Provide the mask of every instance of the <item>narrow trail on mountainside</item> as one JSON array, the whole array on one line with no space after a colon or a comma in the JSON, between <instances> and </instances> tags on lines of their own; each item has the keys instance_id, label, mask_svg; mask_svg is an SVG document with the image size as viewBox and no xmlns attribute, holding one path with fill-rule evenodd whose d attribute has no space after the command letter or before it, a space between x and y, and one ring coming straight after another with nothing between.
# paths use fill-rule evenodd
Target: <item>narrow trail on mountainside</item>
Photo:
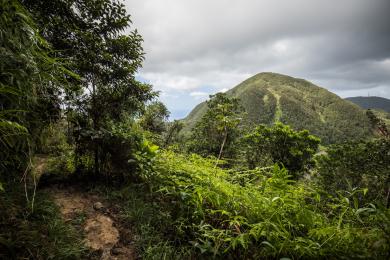
<instances>
[{"instance_id":1,"label":"narrow trail on mountainside","mask_svg":"<svg viewBox=\"0 0 390 260\"><path fill-rule=\"evenodd\" d=\"M84 239L85 245L93 251L97 252L101 255L100 259L136 259L132 238L131 231L124 227L120 221L118 216L119 212L119 208L111 205L97 194L82 191L74 187L60 188L56 187L47 188L47 190L59 208L65 221L71 223L75 221L80 223L80 228L84 235Z\"/></svg>"},{"instance_id":2,"label":"narrow trail on mountainside","mask_svg":"<svg viewBox=\"0 0 390 260\"><path fill-rule=\"evenodd\" d=\"M78 229L83 233L85 246L95 253L99 258L104 260L108 259L112 260L137 259L133 243L133 236L131 230L119 220L120 209L117 205L113 205L107 201L99 194L87 191L78 186L66 186L52 185L44 189L48 192L56 204L59 208L64 221ZM47 162L47 158L41 157L36 157L34 165L35 174L39 177L43 174Z\"/></svg>"}]
</instances>

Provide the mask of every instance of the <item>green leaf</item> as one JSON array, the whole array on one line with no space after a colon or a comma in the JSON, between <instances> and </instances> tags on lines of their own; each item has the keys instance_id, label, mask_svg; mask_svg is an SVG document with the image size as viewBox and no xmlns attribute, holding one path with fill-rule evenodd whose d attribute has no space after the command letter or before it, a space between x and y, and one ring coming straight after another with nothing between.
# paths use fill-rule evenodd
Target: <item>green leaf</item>
<instances>
[{"instance_id":1,"label":"green leaf","mask_svg":"<svg viewBox=\"0 0 390 260\"><path fill-rule=\"evenodd\" d=\"M149 146L150 151L153 153L155 153L159 148L160 147L156 145L153 145Z\"/></svg>"},{"instance_id":2,"label":"green leaf","mask_svg":"<svg viewBox=\"0 0 390 260\"><path fill-rule=\"evenodd\" d=\"M267 241L263 241L260 243L266 245L276 251L275 247L269 242Z\"/></svg>"}]
</instances>

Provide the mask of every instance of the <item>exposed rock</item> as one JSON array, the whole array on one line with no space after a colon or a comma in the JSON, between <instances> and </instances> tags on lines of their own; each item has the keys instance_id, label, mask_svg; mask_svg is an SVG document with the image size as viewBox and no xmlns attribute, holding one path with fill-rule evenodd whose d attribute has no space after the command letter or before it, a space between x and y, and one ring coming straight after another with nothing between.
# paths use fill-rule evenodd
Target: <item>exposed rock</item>
<instances>
[{"instance_id":1,"label":"exposed rock","mask_svg":"<svg viewBox=\"0 0 390 260\"><path fill-rule=\"evenodd\" d=\"M129 229L120 223L115 213L119 213L119 206L111 208L106 208L102 202L102 198L95 194L86 193L69 187L66 189L61 189L55 188L50 190L51 193L56 204L58 205L65 220L71 220L81 213L85 215L84 230L85 239L84 243L98 254L99 252L99 258L103 260L107 259L112 260L121 260L136 259L135 251L134 247L130 241L132 241L132 234Z\"/></svg>"},{"instance_id":2,"label":"exposed rock","mask_svg":"<svg viewBox=\"0 0 390 260\"><path fill-rule=\"evenodd\" d=\"M112 254L115 255L120 255L125 253L125 249L120 247L118 248L113 248L111 251Z\"/></svg>"},{"instance_id":3,"label":"exposed rock","mask_svg":"<svg viewBox=\"0 0 390 260\"><path fill-rule=\"evenodd\" d=\"M101 202L97 202L93 204L93 208L96 210L100 210L104 208L103 204Z\"/></svg>"},{"instance_id":4,"label":"exposed rock","mask_svg":"<svg viewBox=\"0 0 390 260\"><path fill-rule=\"evenodd\" d=\"M112 219L106 216L102 215L98 215L94 218L87 219L84 229L86 234L86 244L93 249L96 250L108 248L112 248L119 240L119 233L117 229L113 227L113 223Z\"/></svg>"}]
</instances>

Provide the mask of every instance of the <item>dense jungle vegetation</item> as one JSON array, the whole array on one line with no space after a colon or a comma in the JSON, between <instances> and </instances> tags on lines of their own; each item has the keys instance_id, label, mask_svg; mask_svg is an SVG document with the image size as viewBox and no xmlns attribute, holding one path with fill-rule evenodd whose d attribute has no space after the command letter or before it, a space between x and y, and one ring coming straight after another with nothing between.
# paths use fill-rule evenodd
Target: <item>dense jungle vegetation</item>
<instances>
[{"instance_id":1,"label":"dense jungle vegetation","mask_svg":"<svg viewBox=\"0 0 390 260\"><path fill-rule=\"evenodd\" d=\"M220 93L210 96L200 117L188 128L187 121L168 122L169 111L158 99L158 93L149 85L136 80L135 75L144 60L141 37L132 24L123 4L113 0L52 0L0 0L0 259L99 259L101 252L94 252L83 243L83 234L77 228L85 223L82 215L68 223L61 217L60 210L46 189L54 185L65 188L76 185L86 192L93 191L116 205L120 222L131 227L137 257L148 259L350 259L390 259L390 133L388 124L371 111L361 114L357 107L344 106L352 111L357 124L353 130L346 120L335 113L342 105L332 93L334 108L322 106L314 99L305 99L290 88L273 88L271 78L282 81L287 78L267 74L250 80L268 81L259 105L243 106L238 97ZM315 106L325 121L300 120L311 116L305 109L295 112L288 107L297 107L301 102L303 106ZM297 89L308 96L322 96L323 92L304 81ZM253 113L247 109L261 109L265 116L252 124L247 124L248 117ZM295 128L286 124L287 120L300 121L305 127ZM334 139L323 124L336 124ZM339 142L343 135L358 137L349 142ZM324 142L312 133L328 136ZM282 92L288 92L289 99L283 98ZM188 134L182 135L182 128L187 128ZM290 119L290 113L301 117ZM276 104L288 104L280 109Z\"/></svg>"}]
</instances>

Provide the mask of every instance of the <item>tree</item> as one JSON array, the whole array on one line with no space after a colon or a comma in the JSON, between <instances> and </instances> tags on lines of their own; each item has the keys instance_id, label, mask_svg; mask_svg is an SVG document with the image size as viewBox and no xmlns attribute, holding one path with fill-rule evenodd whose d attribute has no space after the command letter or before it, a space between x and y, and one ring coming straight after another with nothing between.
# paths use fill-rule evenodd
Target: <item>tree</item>
<instances>
[{"instance_id":1,"label":"tree","mask_svg":"<svg viewBox=\"0 0 390 260\"><path fill-rule=\"evenodd\" d=\"M385 138L390 138L390 131L387 126L383 120L377 117L371 109L366 110L366 114L370 121L372 128L379 133L379 135Z\"/></svg>"},{"instance_id":2,"label":"tree","mask_svg":"<svg viewBox=\"0 0 390 260\"><path fill-rule=\"evenodd\" d=\"M244 145L244 155L250 169L259 166L265 166L263 163L265 158L269 158L269 162L278 164L288 169L296 179L300 176L300 172L312 166L313 163L312 158L316 152L320 143L320 139L310 134L307 130L299 131L295 131L288 126L281 123L276 123L273 127L268 127L264 125L260 125L251 133L245 136L243 141Z\"/></svg>"},{"instance_id":3,"label":"tree","mask_svg":"<svg viewBox=\"0 0 390 260\"><path fill-rule=\"evenodd\" d=\"M27 168L28 160L36 149L40 133L45 126L59 117L59 101L57 97L60 92L60 86L65 85L64 78L64 73L75 76L60 65L59 61L50 56L51 50L47 42L39 35L37 27L30 15L17 0L0 0L0 11L0 105L1 109L0 116L0 177L6 173L19 172Z\"/></svg>"},{"instance_id":4,"label":"tree","mask_svg":"<svg viewBox=\"0 0 390 260\"><path fill-rule=\"evenodd\" d=\"M378 202L389 207L390 205L390 139L379 138L375 140L350 142L336 145L329 146L326 153L317 158L318 163L319 181L323 188L334 195L338 192L350 192L356 189L360 189L367 188L367 194L359 199L365 202Z\"/></svg>"},{"instance_id":5,"label":"tree","mask_svg":"<svg viewBox=\"0 0 390 260\"><path fill-rule=\"evenodd\" d=\"M233 157L235 153L234 144L236 142L240 132L239 125L242 119L242 115L244 110L240 104L238 98L229 98L225 93L218 93L215 95L211 95L209 101L207 101L208 110L194 128L192 132L190 148L191 151L198 153L204 156L211 155L217 156L218 160L222 158L224 151L226 156Z\"/></svg>"},{"instance_id":6,"label":"tree","mask_svg":"<svg viewBox=\"0 0 390 260\"><path fill-rule=\"evenodd\" d=\"M163 137L164 142L163 143L163 147L167 147L172 144L177 143L179 143L181 140L179 133L183 129L184 123L178 120L174 120L173 122L168 122L167 125L167 129L164 134Z\"/></svg>"},{"instance_id":7,"label":"tree","mask_svg":"<svg viewBox=\"0 0 390 260\"><path fill-rule=\"evenodd\" d=\"M143 129L159 135L163 135L162 134L166 129L166 124L170 113L166 107L163 103L158 101L154 101L147 105L145 111L141 117L140 120L140 124Z\"/></svg>"},{"instance_id":8,"label":"tree","mask_svg":"<svg viewBox=\"0 0 390 260\"><path fill-rule=\"evenodd\" d=\"M102 160L107 157L102 148L103 139L110 135L111 122L118 123L126 117L133 117L139 114L145 102L156 96L156 92L153 92L150 85L141 83L136 80L134 75L141 66L143 59L142 38L135 29L125 36L124 32L129 29L131 22L130 17L126 12L125 6L117 1L107 0L53 0L48 5L46 0L24 0L23 2L35 16L42 28L44 37L51 43L54 49L58 50L58 55L68 61L68 67L80 75L81 80L73 82L72 87L66 90L66 107L69 115L75 115L70 119L74 124L74 130L78 154L93 152L94 160L94 173L99 173Z\"/></svg>"}]
</instances>

